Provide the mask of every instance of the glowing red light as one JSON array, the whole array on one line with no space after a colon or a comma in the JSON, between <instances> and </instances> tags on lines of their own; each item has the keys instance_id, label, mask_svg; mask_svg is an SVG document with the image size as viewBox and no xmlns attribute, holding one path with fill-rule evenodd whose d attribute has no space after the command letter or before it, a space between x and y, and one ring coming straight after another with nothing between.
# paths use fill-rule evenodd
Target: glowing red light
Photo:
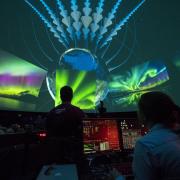
<instances>
[{"instance_id":1,"label":"glowing red light","mask_svg":"<svg viewBox=\"0 0 180 180\"><path fill-rule=\"evenodd\" d=\"M38 136L41 137L46 137L47 135L47 133L46 132L45 132L38 133Z\"/></svg>"}]
</instances>

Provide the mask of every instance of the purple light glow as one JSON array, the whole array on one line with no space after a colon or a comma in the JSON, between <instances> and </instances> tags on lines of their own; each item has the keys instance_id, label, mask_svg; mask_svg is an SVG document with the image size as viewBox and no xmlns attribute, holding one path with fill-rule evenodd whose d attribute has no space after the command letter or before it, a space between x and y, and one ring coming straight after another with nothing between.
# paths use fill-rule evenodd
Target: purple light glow
<instances>
[{"instance_id":1,"label":"purple light glow","mask_svg":"<svg viewBox=\"0 0 180 180\"><path fill-rule=\"evenodd\" d=\"M37 86L41 85L42 82L44 77L42 75L38 74L34 74L23 76L13 76L9 74L2 74L4 75L0 75L0 86L15 86L19 85L26 86Z\"/></svg>"}]
</instances>

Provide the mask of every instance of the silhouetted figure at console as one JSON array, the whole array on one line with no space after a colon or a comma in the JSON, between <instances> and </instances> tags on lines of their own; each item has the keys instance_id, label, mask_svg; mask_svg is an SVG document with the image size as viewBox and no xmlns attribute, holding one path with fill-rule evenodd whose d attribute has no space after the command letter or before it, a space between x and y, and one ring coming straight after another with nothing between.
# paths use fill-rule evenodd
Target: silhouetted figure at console
<instances>
[{"instance_id":1,"label":"silhouetted figure at console","mask_svg":"<svg viewBox=\"0 0 180 180\"><path fill-rule=\"evenodd\" d=\"M49 117L51 117L52 118L48 118L47 127L49 131L50 135L60 136L63 135L63 136L66 135L68 136L75 135L77 130L78 130L78 127L81 127L82 123L82 118L84 117L84 113L81 109L77 107L72 105L71 103L73 96L73 92L72 88L68 86L65 86L61 88L60 93L60 97L62 101L62 103L50 111Z\"/></svg>"},{"instance_id":2,"label":"silhouetted figure at console","mask_svg":"<svg viewBox=\"0 0 180 180\"><path fill-rule=\"evenodd\" d=\"M65 86L60 89L60 97L62 101L62 103L50 111L47 121L47 128L49 136L55 137L58 138L59 143L59 147L61 150L64 149L64 153L73 153L77 155L75 156L80 156L81 153L82 155L83 147L83 137L82 139L83 133L82 124L82 120L85 115L83 111L79 108L71 104L71 103L73 96L73 92L72 88L68 86Z\"/></svg>"},{"instance_id":3,"label":"silhouetted figure at console","mask_svg":"<svg viewBox=\"0 0 180 180\"><path fill-rule=\"evenodd\" d=\"M100 101L100 105L98 109L100 115L104 115L102 114L106 113L106 107L105 109L103 101Z\"/></svg>"},{"instance_id":4,"label":"silhouetted figure at console","mask_svg":"<svg viewBox=\"0 0 180 180\"><path fill-rule=\"evenodd\" d=\"M148 134L138 140L135 147L133 165L133 169L136 180L172 180L170 179L176 180L180 180L180 134L178 131L178 127L180 123L179 118L179 108L172 100L169 96L161 92L150 92L142 95L138 104L139 110L139 118L143 124L145 124L150 130Z\"/></svg>"}]
</instances>

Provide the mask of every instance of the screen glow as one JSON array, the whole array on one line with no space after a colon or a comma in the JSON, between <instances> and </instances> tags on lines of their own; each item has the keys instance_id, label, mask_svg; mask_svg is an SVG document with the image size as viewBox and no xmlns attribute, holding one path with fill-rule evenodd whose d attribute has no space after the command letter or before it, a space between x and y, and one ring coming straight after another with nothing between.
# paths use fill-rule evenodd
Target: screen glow
<instances>
[{"instance_id":1,"label":"screen glow","mask_svg":"<svg viewBox=\"0 0 180 180\"><path fill-rule=\"evenodd\" d=\"M30 110L35 110L35 106L39 93L40 88L43 80L45 78L46 72L40 68L27 62L28 61L23 60L3 51L0 51L1 56L0 57L1 66L0 67L0 89L1 107L3 108L5 107L9 109L22 109L24 104L26 110ZM29 109L28 108L26 109L26 106L28 106L28 102L29 104ZM9 108L8 106L9 103Z\"/></svg>"},{"instance_id":2,"label":"screen glow","mask_svg":"<svg viewBox=\"0 0 180 180\"><path fill-rule=\"evenodd\" d=\"M79 71L57 70L56 75L56 105L60 104L61 103L60 98L60 94L59 92L61 87L68 85L72 87L74 94L73 101L72 99L72 104L84 109L88 110L89 109L93 109L95 108L96 88L95 73L91 72Z\"/></svg>"},{"instance_id":3,"label":"screen glow","mask_svg":"<svg viewBox=\"0 0 180 180\"><path fill-rule=\"evenodd\" d=\"M169 95L175 100L176 104L180 105L180 87L178 83L180 75L180 23L179 19L180 15L179 9L180 5L180 0L174 0L172 4L169 0L153 0L149 1L145 0L116 0L112 1L106 0L68 0L19 0L15 1L9 0L1 0L0 5L0 19L1 25L0 36L0 110L4 109L28 111L49 111L61 102L59 95L60 88L65 85L70 85L74 91L74 95L73 104L88 112L97 112L100 101L103 101L108 112L137 111L137 102L143 93L151 91L162 91Z\"/></svg>"}]
</instances>

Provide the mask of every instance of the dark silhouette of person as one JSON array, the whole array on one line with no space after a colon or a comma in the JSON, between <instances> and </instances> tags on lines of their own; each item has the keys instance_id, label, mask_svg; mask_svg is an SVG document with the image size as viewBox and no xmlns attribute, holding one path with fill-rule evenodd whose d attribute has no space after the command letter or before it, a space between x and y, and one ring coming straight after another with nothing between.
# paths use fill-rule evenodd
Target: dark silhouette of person
<instances>
[{"instance_id":1,"label":"dark silhouette of person","mask_svg":"<svg viewBox=\"0 0 180 180\"><path fill-rule=\"evenodd\" d=\"M179 117L179 108L173 101L169 96L161 92L149 92L142 95L139 101L138 106L139 110L138 112L139 120L148 127L149 131L146 135L138 140L136 144L134 152L133 167L134 175L136 180L172 180L170 179L176 180L180 180L180 139L179 126L180 122Z\"/></svg>"},{"instance_id":2,"label":"dark silhouette of person","mask_svg":"<svg viewBox=\"0 0 180 180\"><path fill-rule=\"evenodd\" d=\"M105 112L106 114L106 107L105 109L103 101L100 101L100 105L98 109L100 115L104 114Z\"/></svg>"},{"instance_id":3,"label":"dark silhouette of person","mask_svg":"<svg viewBox=\"0 0 180 180\"><path fill-rule=\"evenodd\" d=\"M84 112L79 108L71 104L71 102L73 98L73 92L72 88L68 86L65 86L60 89L60 97L62 101L62 103L56 107L52 109L48 115L47 122L47 127L48 135L52 137L56 137L57 141L58 141L57 144L59 144L59 153L61 150L62 156L68 156L75 159L82 155L83 151L83 130L82 121L85 116Z\"/></svg>"},{"instance_id":4,"label":"dark silhouette of person","mask_svg":"<svg viewBox=\"0 0 180 180\"><path fill-rule=\"evenodd\" d=\"M73 98L73 92L72 88L68 86L65 86L60 89L60 96L62 103L51 110L49 114L49 120L47 124L47 128L49 129L49 133L52 135L58 136L63 135L72 136L70 135L75 135L75 131L77 131L77 126L81 127L82 121L85 115L83 111L79 108L71 104L71 102ZM61 124L61 128L60 126Z\"/></svg>"}]
</instances>

